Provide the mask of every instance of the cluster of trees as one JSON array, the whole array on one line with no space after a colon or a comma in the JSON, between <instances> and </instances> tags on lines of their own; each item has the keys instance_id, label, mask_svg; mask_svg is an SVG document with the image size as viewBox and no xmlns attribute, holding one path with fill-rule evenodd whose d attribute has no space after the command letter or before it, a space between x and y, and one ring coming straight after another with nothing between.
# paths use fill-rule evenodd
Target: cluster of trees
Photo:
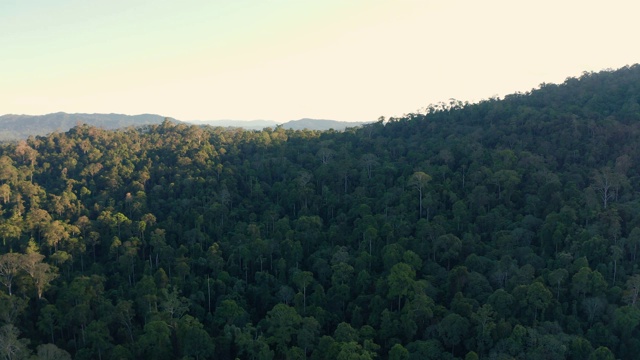
<instances>
[{"instance_id":1,"label":"cluster of trees","mask_svg":"<svg viewBox=\"0 0 640 360\"><path fill-rule=\"evenodd\" d=\"M473 104L437 104L417 113L339 132L296 131L279 128L256 131L179 125L168 122L112 132L81 124L69 131L0 146L0 355L10 359L30 358L279 359L598 359L631 358L640 351L640 273L636 259L640 245L640 175L634 161L640 157L640 66L587 74L559 85L543 85L540 89Z\"/></svg>"}]
</instances>

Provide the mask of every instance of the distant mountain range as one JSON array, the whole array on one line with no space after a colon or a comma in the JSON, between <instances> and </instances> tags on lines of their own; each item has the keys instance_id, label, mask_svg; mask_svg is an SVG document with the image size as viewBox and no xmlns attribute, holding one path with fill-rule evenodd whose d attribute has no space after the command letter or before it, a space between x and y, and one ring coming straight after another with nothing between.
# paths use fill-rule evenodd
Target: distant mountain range
<instances>
[{"instance_id":1,"label":"distant mountain range","mask_svg":"<svg viewBox=\"0 0 640 360\"><path fill-rule=\"evenodd\" d=\"M65 132L79 124L86 124L107 129L117 129L132 126L139 126L155 124L160 124L167 117L153 114L132 115L114 114L71 114L61 112L43 115L15 115L11 114L0 116L0 141L13 141L26 138L30 136L42 136L56 131ZM298 120L294 120L280 124L286 129L301 130L305 129L314 130L327 130L332 129L341 131L347 128L361 125L366 122L350 122L330 120L305 118ZM207 121L198 120L194 121L180 121L189 124L228 127L237 127L249 130L261 130L267 127L276 127L278 122L270 120L253 120L249 121L235 120L215 120ZM173 121L179 121L172 118L168 118Z\"/></svg>"},{"instance_id":2,"label":"distant mountain range","mask_svg":"<svg viewBox=\"0 0 640 360\"><path fill-rule=\"evenodd\" d=\"M223 120L195 120L185 121L188 123L198 125L207 125L217 127L240 127L249 130L261 130L267 127L274 127L278 125L277 121L268 120L248 120L244 121L240 120L235 120L225 119Z\"/></svg>"},{"instance_id":3,"label":"distant mountain range","mask_svg":"<svg viewBox=\"0 0 640 360\"><path fill-rule=\"evenodd\" d=\"M56 131L65 132L79 124L86 124L107 129L113 129L124 128L130 126L140 126L161 123L166 117L150 114L145 114L132 116L120 114L71 114L61 112L43 115L14 115L12 114L0 116L0 141L9 141L13 140L24 139L30 136L46 135Z\"/></svg>"},{"instance_id":4,"label":"distant mountain range","mask_svg":"<svg viewBox=\"0 0 640 360\"><path fill-rule=\"evenodd\" d=\"M311 130L328 130L332 129L342 131L349 127L353 127L368 123L366 122L352 122L331 120L303 118L304 119L294 120L279 124L278 122L271 120L251 120L247 121L237 120L223 120L201 121L185 121L188 123L200 125L218 126L223 127L240 127L249 130L261 130L267 127L274 127L280 125L285 129L300 130L308 129Z\"/></svg>"},{"instance_id":5,"label":"distant mountain range","mask_svg":"<svg viewBox=\"0 0 640 360\"><path fill-rule=\"evenodd\" d=\"M351 122L330 120L318 119L314 119L304 118L303 119L290 121L281 125L286 129L301 130L307 129L312 130L328 130L332 129L342 131L349 127L353 127L362 125L370 122Z\"/></svg>"}]
</instances>

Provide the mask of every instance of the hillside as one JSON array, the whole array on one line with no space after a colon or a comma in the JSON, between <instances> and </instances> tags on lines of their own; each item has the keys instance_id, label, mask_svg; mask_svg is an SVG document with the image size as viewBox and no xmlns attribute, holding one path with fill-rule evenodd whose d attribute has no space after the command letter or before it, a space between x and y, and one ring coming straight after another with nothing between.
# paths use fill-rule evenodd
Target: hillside
<instances>
[{"instance_id":1,"label":"hillside","mask_svg":"<svg viewBox=\"0 0 640 360\"><path fill-rule=\"evenodd\" d=\"M291 130L280 127L260 131L192 126L167 121L141 129L107 130L86 125L0 147L0 344L14 344L13 358L48 351L63 358L228 359L634 359L640 350L640 271L636 262L640 245L640 167L640 66L568 78L563 84L546 84L528 92L468 105L457 101L429 106L426 112L388 119L343 131Z\"/></svg>"}]
</instances>

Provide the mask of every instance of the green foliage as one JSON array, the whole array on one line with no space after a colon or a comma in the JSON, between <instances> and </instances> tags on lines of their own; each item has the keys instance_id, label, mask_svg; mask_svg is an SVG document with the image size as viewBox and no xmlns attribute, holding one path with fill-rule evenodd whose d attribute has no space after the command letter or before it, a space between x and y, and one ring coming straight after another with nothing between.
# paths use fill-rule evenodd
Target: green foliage
<instances>
[{"instance_id":1,"label":"green foliage","mask_svg":"<svg viewBox=\"0 0 640 360\"><path fill-rule=\"evenodd\" d=\"M559 85L544 84L537 90L472 104L438 104L416 113L340 132L298 131L279 128L257 131L190 126L171 123L111 131L80 124L66 133L55 133L0 147L0 334L11 347L0 350L26 356L87 358L360 359L543 358L547 359L632 358L640 351L639 289L640 203L634 195L639 191L640 126L640 66L587 74Z\"/></svg>"}]
</instances>

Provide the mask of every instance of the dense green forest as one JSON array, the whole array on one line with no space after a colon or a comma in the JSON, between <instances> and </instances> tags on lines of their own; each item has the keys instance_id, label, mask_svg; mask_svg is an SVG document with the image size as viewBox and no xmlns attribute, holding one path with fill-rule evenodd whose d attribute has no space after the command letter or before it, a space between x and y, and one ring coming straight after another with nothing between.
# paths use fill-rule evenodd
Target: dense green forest
<instances>
[{"instance_id":1,"label":"dense green forest","mask_svg":"<svg viewBox=\"0 0 640 360\"><path fill-rule=\"evenodd\" d=\"M276 126L259 132L165 123L111 132L82 124L71 130L0 147L0 354L3 359L175 359L633 359L640 353L640 270L637 265L640 240L640 65L612 71L588 73L559 85L543 84L536 90L472 104L451 100L408 115L342 131L295 131Z\"/></svg>"}]
</instances>

